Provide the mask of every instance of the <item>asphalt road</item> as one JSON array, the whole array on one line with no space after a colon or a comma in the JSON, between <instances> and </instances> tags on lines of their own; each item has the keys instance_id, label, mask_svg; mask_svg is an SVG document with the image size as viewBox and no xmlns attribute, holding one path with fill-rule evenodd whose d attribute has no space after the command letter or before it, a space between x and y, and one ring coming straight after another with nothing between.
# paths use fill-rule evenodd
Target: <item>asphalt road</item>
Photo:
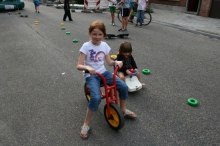
<instances>
[{"instance_id":1,"label":"asphalt road","mask_svg":"<svg viewBox=\"0 0 220 146\"><path fill-rule=\"evenodd\" d=\"M78 51L84 42L88 41L88 26L95 20L101 20L106 24L107 32L117 34L121 24L117 19L115 27L109 25L110 21L109 12L99 13L82 13L78 10L72 14L73 22L65 22L66 30L62 30L60 25L64 12L64 10L40 5L40 14L34 13L34 6L32 2L25 1L26 7L21 13L30 17L23 18L15 14L0 13L0 146L50 146L101 145L110 146L114 145L127 146L175 146L179 145L184 146L198 145L199 146L220 145L220 89L220 59L219 40L174 28L156 23L152 23L148 26L141 28L135 28L130 23L128 29L130 34L128 39L105 39L112 49L110 54L117 54L121 41L131 41L133 48L133 54L140 70L147 68L151 70L151 75L141 75L142 81L146 83L146 87L137 92L129 93L130 98L127 103L127 108L137 113L138 118L134 120L126 119L124 128L117 132L112 130L106 122L103 113L104 101L100 104L99 109L92 118L91 125L92 130L88 140L82 140L79 135L80 128L84 120L87 103L83 90L84 80L81 72L76 69L77 60L79 55ZM197 107L188 106L187 101L192 96L200 102ZM73 39L78 39L79 43L72 43ZM71 35L66 35L65 31L70 31ZM40 23L34 26L35 21ZM107 69L113 70L112 66Z\"/></svg>"}]
</instances>

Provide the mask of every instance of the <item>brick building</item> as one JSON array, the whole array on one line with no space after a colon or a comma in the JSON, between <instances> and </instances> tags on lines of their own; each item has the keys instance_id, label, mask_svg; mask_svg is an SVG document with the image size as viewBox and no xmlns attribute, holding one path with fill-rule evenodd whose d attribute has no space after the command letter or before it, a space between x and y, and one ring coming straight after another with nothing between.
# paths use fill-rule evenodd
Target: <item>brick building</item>
<instances>
[{"instance_id":1,"label":"brick building","mask_svg":"<svg viewBox=\"0 0 220 146\"><path fill-rule=\"evenodd\" d=\"M189 13L201 16L207 17L218 18L220 19L220 0L149 0L152 7L153 8L167 9L169 10L183 12Z\"/></svg>"}]
</instances>

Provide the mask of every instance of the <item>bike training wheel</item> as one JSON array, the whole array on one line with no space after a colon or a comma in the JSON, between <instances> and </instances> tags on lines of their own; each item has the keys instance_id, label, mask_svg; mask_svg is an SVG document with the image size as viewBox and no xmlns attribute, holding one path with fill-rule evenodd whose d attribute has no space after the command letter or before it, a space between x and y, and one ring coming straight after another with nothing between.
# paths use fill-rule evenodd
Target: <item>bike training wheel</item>
<instances>
[{"instance_id":1,"label":"bike training wheel","mask_svg":"<svg viewBox=\"0 0 220 146\"><path fill-rule=\"evenodd\" d=\"M89 102L91 98L90 93L89 87L88 89L86 82L84 85L84 91L87 101Z\"/></svg>"},{"instance_id":2,"label":"bike training wheel","mask_svg":"<svg viewBox=\"0 0 220 146\"><path fill-rule=\"evenodd\" d=\"M124 117L122 112L118 105L112 102L110 104L110 117L108 118L107 104L106 106L105 104L104 111L104 115L107 122L110 127L114 130L119 130L124 127Z\"/></svg>"}]
</instances>

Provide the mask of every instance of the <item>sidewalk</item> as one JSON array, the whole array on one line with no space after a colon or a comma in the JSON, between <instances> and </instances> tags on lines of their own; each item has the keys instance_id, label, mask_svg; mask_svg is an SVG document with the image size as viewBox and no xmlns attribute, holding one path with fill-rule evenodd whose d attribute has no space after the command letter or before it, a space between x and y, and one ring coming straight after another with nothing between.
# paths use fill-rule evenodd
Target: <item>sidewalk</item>
<instances>
[{"instance_id":1,"label":"sidewalk","mask_svg":"<svg viewBox=\"0 0 220 146\"><path fill-rule=\"evenodd\" d=\"M189 30L198 31L205 34L217 36L219 39L220 37L220 19L212 18L208 17L204 17L191 14L184 13L166 10L159 9L153 8L154 13L151 13L152 17L152 21L158 23L184 28ZM84 5L80 5L74 4L75 7L77 7L77 9L82 9ZM107 9L105 8L100 8L103 9Z\"/></svg>"},{"instance_id":2,"label":"sidewalk","mask_svg":"<svg viewBox=\"0 0 220 146\"><path fill-rule=\"evenodd\" d=\"M152 21L158 23L159 23L176 26L186 28L186 29L200 31L200 32L218 36L219 38L220 36L220 19L211 18L207 17L203 17L191 14L189 14L178 12L164 10L158 9L153 8L154 13L150 13L152 14Z\"/></svg>"}]
</instances>

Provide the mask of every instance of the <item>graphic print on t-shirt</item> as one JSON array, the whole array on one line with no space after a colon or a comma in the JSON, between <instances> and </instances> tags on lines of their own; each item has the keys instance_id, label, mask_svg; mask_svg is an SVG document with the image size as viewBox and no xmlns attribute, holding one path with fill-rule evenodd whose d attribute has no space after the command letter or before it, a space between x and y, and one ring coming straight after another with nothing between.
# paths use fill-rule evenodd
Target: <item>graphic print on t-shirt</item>
<instances>
[{"instance_id":1,"label":"graphic print on t-shirt","mask_svg":"<svg viewBox=\"0 0 220 146\"><path fill-rule=\"evenodd\" d=\"M102 51L100 51L96 53L97 52L93 50L89 50L90 54L90 61L96 62L100 62L103 61L104 57L105 57L105 53Z\"/></svg>"}]
</instances>

